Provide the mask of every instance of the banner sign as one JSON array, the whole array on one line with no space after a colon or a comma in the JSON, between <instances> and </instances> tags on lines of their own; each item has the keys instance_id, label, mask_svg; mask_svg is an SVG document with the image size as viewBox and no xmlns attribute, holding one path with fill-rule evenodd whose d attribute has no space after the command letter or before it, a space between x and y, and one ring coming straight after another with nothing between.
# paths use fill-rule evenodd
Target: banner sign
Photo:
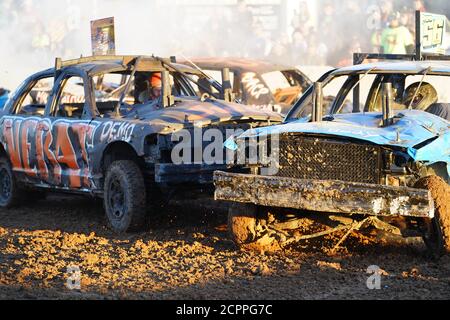
<instances>
[{"instance_id":1,"label":"banner sign","mask_svg":"<svg viewBox=\"0 0 450 320\"><path fill-rule=\"evenodd\" d=\"M91 21L91 33L92 53L94 56L99 55L115 55L115 36L114 17Z\"/></svg>"},{"instance_id":2,"label":"banner sign","mask_svg":"<svg viewBox=\"0 0 450 320\"><path fill-rule=\"evenodd\" d=\"M441 54L445 54L445 44L446 24L447 18L443 15L434 14L430 13L425 13L421 12L420 15L420 41L421 49L422 53Z\"/></svg>"}]
</instances>

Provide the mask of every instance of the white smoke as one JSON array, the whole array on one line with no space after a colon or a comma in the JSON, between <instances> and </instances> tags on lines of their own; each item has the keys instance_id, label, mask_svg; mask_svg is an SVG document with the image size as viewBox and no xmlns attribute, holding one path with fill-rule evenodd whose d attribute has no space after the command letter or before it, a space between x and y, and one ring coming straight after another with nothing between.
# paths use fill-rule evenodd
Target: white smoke
<instances>
[{"instance_id":1,"label":"white smoke","mask_svg":"<svg viewBox=\"0 0 450 320\"><path fill-rule=\"evenodd\" d=\"M116 54L139 54L167 56L241 56L253 58L268 58L284 64L316 64L327 63L335 65L338 61L326 61L325 57L351 57L351 53L359 50L370 51L374 24L383 29L378 20L388 4L411 4L414 0L341 0L337 1L325 0L132 0L0 0L0 87L13 89L30 74L53 66L55 57L66 59L91 55L90 21L115 16ZM450 12L449 0L434 0L426 2L432 11L438 13ZM260 15L257 19L248 16L238 4L244 2L251 7L257 4ZM297 14L304 18L297 20L306 30L303 35L294 36L293 17ZM327 16L327 4L333 4L335 13ZM281 30L271 32L268 28L278 23ZM289 46L286 52L277 56L278 48ZM370 16L369 7L380 14ZM325 21L328 26L323 29L317 26ZM286 8L277 11L277 4ZM413 13L415 9L411 6L406 9ZM273 17L264 16L268 11Z\"/></svg>"},{"instance_id":2,"label":"white smoke","mask_svg":"<svg viewBox=\"0 0 450 320\"><path fill-rule=\"evenodd\" d=\"M219 26L215 22L217 16L232 18L233 12L214 7L214 0L208 1L207 11L198 5L188 8L189 1L169 0L135 0L131 1L113 0L64 0L60 1L50 0L0 0L0 86L13 89L28 76L33 73L53 66L55 57L61 57L65 59L91 55L90 30L90 20L115 16L116 54L140 54L168 56L180 54L191 55L199 55L218 54L217 50L212 52L211 48L220 46L220 55L226 54L229 48L240 48L245 40L245 35L238 35L226 43L222 43L224 39ZM239 26L234 25L232 30L239 30ZM231 0L230 3L236 4L237 0ZM201 9L195 14L197 8Z\"/></svg>"}]
</instances>

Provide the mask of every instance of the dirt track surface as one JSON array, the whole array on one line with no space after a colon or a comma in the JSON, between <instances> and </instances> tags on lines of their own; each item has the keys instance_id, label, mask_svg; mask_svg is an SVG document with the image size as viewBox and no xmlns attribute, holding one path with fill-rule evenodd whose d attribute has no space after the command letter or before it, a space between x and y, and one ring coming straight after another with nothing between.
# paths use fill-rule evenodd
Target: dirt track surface
<instances>
[{"instance_id":1,"label":"dirt track surface","mask_svg":"<svg viewBox=\"0 0 450 320\"><path fill-rule=\"evenodd\" d=\"M116 236L105 227L101 202L77 197L52 196L47 200L12 210L0 210L0 299L259 299L450 299L450 257L445 257L436 262L426 257L423 245L419 243L389 242L377 240L375 236L352 236L335 255L329 254L326 246L307 250L297 247L282 253L272 254L258 254L237 251L225 232L226 216L221 212L184 206L170 208L154 217L151 229L145 233L122 236ZM366 283L368 277L367 268L372 265L377 265L382 269L381 290L368 290ZM66 287L67 269L71 266L78 266L81 272L81 290L70 290Z\"/></svg>"}]
</instances>

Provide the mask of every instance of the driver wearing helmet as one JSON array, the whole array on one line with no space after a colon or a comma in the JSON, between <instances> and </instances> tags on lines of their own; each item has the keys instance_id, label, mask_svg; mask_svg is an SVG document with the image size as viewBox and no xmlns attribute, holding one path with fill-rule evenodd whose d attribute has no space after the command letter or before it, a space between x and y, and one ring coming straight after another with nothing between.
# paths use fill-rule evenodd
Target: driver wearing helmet
<instances>
[{"instance_id":1,"label":"driver wearing helmet","mask_svg":"<svg viewBox=\"0 0 450 320\"><path fill-rule=\"evenodd\" d=\"M405 91L403 101L407 108L411 104L412 109L422 110L440 117L450 121L450 104L446 103L438 103L438 94L435 88L430 84L424 81L421 86L419 82L411 84Z\"/></svg>"},{"instance_id":2,"label":"driver wearing helmet","mask_svg":"<svg viewBox=\"0 0 450 320\"><path fill-rule=\"evenodd\" d=\"M427 109L438 101L438 94L436 90L430 83L426 82L416 82L407 87L404 93L403 98L403 103L407 108L411 106L412 109L421 110L426 111Z\"/></svg>"},{"instance_id":3,"label":"driver wearing helmet","mask_svg":"<svg viewBox=\"0 0 450 320\"><path fill-rule=\"evenodd\" d=\"M157 100L160 98L162 91L162 82L161 73L159 72L154 72L149 79L144 81L144 86L138 97L138 99L140 103L146 103Z\"/></svg>"},{"instance_id":4,"label":"driver wearing helmet","mask_svg":"<svg viewBox=\"0 0 450 320\"><path fill-rule=\"evenodd\" d=\"M150 96L152 100L155 100L160 98L162 91L162 82L161 73L158 72L153 74L150 80Z\"/></svg>"}]
</instances>

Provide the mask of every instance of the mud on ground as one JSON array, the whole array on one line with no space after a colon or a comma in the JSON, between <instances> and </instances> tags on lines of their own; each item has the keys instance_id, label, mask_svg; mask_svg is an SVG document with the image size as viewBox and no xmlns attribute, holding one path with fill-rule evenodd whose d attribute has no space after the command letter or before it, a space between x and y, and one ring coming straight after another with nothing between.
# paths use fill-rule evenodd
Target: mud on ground
<instances>
[{"instance_id":1,"label":"mud on ground","mask_svg":"<svg viewBox=\"0 0 450 320\"><path fill-rule=\"evenodd\" d=\"M328 254L331 242L304 244L276 254L238 252L226 234L226 215L221 210L195 208L190 205L173 206L156 215L149 232L120 236L115 235L105 227L101 202L79 197L51 196L47 200L10 210L0 210L0 299L260 299L450 299L450 256L437 261L429 259L421 242L387 241L374 235L353 234L334 255ZM367 267L377 265L382 269L381 290L368 290L367 285ZM81 272L81 290L67 289L68 267L78 267Z\"/></svg>"}]
</instances>

